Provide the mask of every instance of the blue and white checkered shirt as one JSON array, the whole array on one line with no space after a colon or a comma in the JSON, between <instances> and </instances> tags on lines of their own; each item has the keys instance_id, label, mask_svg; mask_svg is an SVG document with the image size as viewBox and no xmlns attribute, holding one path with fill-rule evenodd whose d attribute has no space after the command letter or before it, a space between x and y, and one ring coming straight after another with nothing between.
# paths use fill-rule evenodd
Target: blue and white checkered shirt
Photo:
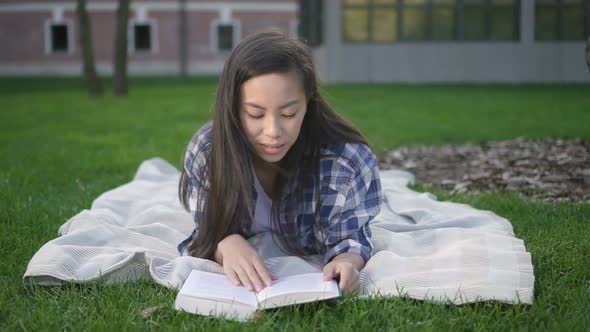
<instances>
[{"instance_id":1,"label":"blue and white checkered shirt","mask_svg":"<svg viewBox=\"0 0 590 332\"><path fill-rule=\"evenodd\" d=\"M372 254L371 232L369 222L379 213L383 200L377 159L368 146L355 143L327 144L321 148L320 173L318 221L315 216L316 200L315 181L312 176L303 189L303 201L292 201L295 197L292 192L295 182L290 180L282 197L280 215L286 221L288 234L280 234L286 238L290 239L309 252L319 253L325 250L325 264L336 256L346 252L352 252L361 255L366 263ZM198 186L209 186L201 172L206 162L212 134L212 123L210 122L197 131L189 143L184 156L184 166L189 178L188 194L190 211L194 213L195 229L190 236L177 246L181 255L188 255L187 248L192 239L196 237L199 229L199 222L204 209L204 197L198 197ZM256 207L257 191L253 189L254 202L252 206Z\"/></svg>"}]
</instances>

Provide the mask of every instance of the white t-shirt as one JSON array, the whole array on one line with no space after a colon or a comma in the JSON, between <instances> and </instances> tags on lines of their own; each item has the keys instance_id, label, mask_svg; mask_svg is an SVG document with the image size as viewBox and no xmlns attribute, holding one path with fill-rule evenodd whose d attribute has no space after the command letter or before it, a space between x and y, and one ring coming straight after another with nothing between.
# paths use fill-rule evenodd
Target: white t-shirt
<instances>
[{"instance_id":1,"label":"white t-shirt","mask_svg":"<svg viewBox=\"0 0 590 332\"><path fill-rule=\"evenodd\" d=\"M271 199L264 190L258 178L254 172L254 184L257 194L255 213L251 231L255 234L263 232L267 232L271 231L271 211L272 201Z\"/></svg>"}]
</instances>

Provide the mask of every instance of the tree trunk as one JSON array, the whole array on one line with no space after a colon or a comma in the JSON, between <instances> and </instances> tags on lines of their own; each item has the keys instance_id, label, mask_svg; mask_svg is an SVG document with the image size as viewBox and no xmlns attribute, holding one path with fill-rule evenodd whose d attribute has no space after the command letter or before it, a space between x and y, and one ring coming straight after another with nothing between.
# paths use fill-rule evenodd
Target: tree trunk
<instances>
[{"instance_id":1,"label":"tree trunk","mask_svg":"<svg viewBox=\"0 0 590 332\"><path fill-rule=\"evenodd\" d=\"M584 13L585 13L584 18L584 23L586 42L586 63L589 71L590 73L590 1L586 1L586 7Z\"/></svg>"},{"instance_id":2,"label":"tree trunk","mask_svg":"<svg viewBox=\"0 0 590 332\"><path fill-rule=\"evenodd\" d=\"M82 50L83 70L83 75L89 95L94 96L99 96L103 95L104 91L102 84L96 73L92 42L91 23L86 7L86 0L77 0L77 13L79 26L80 36L79 42Z\"/></svg>"},{"instance_id":3,"label":"tree trunk","mask_svg":"<svg viewBox=\"0 0 590 332\"><path fill-rule=\"evenodd\" d=\"M130 0L118 0L119 6L117 12L117 21L114 52L114 66L113 89L114 95L126 95L128 91L127 74L128 46L127 48L128 19L129 15Z\"/></svg>"},{"instance_id":4,"label":"tree trunk","mask_svg":"<svg viewBox=\"0 0 590 332\"><path fill-rule=\"evenodd\" d=\"M188 56L187 37L188 33L187 24L187 5L186 0L179 0L180 9L179 10L179 63L180 79L183 84L188 82L188 72L187 68Z\"/></svg>"}]
</instances>

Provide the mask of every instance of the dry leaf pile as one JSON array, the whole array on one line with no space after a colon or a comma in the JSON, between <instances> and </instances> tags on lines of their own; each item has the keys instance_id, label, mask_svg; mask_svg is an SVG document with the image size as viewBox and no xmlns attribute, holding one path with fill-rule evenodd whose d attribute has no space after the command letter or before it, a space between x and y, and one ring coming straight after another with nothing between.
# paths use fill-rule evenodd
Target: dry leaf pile
<instances>
[{"instance_id":1,"label":"dry leaf pile","mask_svg":"<svg viewBox=\"0 0 590 332\"><path fill-rule=\"evenodd\" d=\"M387 152L380 161L381 169L399 168L413 173L418 181L449 192L452 195L465 192L498 191L518 192L528 197L549 201L590 202L590 141L579 139L555 139L529 140L517 137L517 139L476 144L433 146L421 146L405 147Z\"/></svg>"}]
</instances>

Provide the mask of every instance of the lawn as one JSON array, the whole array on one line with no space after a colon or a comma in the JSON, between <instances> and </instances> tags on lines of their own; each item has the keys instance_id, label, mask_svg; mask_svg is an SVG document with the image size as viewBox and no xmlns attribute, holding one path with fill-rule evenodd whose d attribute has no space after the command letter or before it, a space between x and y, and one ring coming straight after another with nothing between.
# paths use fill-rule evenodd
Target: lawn
<instances>
[{"instance_id":1,"label":"lawn","mask_svg":"<svg viewBox=\"0 0 590 332\"><path fill-rule=\"evenodd\" d=\"M418 183L417 190L432 192L440 198L469 204L480 209L491 210L512 221L517 237L522 238L532 255L536 278L535 302L532 306L486 303L458 306L428 303L405 298L314 303L268 311L253 325L214 320L175 311L172 307L176 292L149 281L116 285L71 285L48 288L23 284L22 279L29 259L46 242L56 237L58 227L68 219L89 206L99 194L131 180L141 161L158 155L179 167L182 152L192 133L210 117L215 87L214 79L194 79L190 85L181 85L173 78L153 78L133 79L129 97L115 98L109 92L104 98L90 99L77 79L30 79L0 78L0 226L0 330L76 330L215 329L228 330L236 328L269 330L284 329L307 331L313 329L342 330L438 329L477 330L585 330L590 324L590 203L543 203L527 200L513 194L487 193L474 195L466 194L451 197ZM336 85L324 87L324 92L330 103L364 132L378 154L401 145L459 143L526 137L590 138L590 85L553 86L545 85L411 86L389 85ZM141 315L142 308L162 306L146 320Z\"/></svg>"}]
</instances>

